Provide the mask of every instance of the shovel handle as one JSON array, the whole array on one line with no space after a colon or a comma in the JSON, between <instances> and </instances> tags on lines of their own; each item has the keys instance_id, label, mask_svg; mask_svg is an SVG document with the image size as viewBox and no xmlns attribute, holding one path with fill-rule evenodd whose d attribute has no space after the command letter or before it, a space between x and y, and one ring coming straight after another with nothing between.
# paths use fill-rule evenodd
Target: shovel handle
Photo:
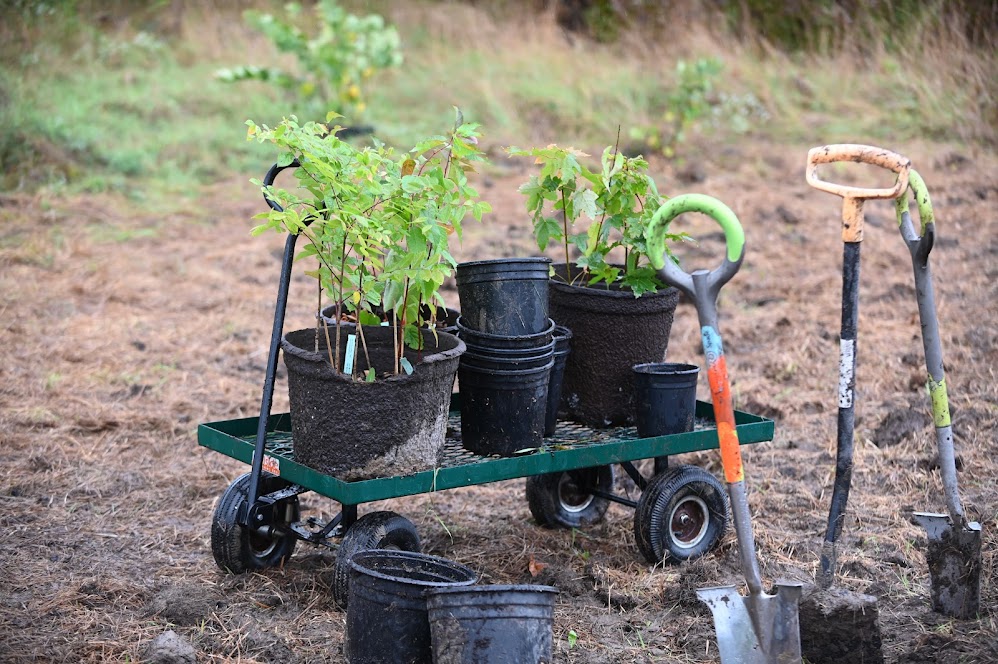
<instances>
[{"instance_id":1,"label":"shovel handle","mask_svg":"<svg viewBox=\"0 0 998 664\"><path fill-rule=\"evenodd\" d=\"M885 149L872 146L856 144L833 144L810 149L807 156L806 180L809 185L815 188L841 197L861 200L872 199L895 199L907 189L910 166L910 159ZM817 165L846 161L873 165L892 171L898 175L895 185L889 188L866 188L827 182L817 176Z\"/></svg>"},{"instance_id":2,"label":"shovel handle","mask_svg":"<svg viewBox=\"0 0 998 664\"><path fill-rule=\"evenodd\" d=\"M902 195L908 185L910 160L896 153L877 147L855 144L835 144L809 149L805 174L807 183L816 189L837 195L843 198L842 218L843 226L842 236L845 243L858 243L862 241L864 220L863 204L866 199L892 199ZM817 165L845 161L875 165L897 173L897 180L892 188L865 188L826 182L817 176Z\"/></svg>"},{"instance_id":3,"label":"shovel handle","mask_svg":"<svg viewBox=\"0 0 998 664\"><path fill-rule=\"evenodd\" d=\"M917 171L909 169L908 187L914 196L918 209L921 226L920 237L925 236L929 226L934 226L935 220L931 200L925 182ZM903 215L909 212L909 203L904 191L896 200L895 205L899 227L904 223Z\"/></svg>"},{"instance_id":4,"label":"shovel handle","mask_svg":"<svg viewBox=\"0 0 998 664\"><path fill-rule=\"evenodd\" d=\"M669 200L659 208L653 216L646 233L649 260L666 283L676 287L696 301L692 277L666 256L665 247L666 228L679 215L688 212L698 212L708 215L720 225L725 235L726 255L722 265L709 272L706 278L712 295L708 299L712 308L718 291L737 272L744 254L745 241L743 228L733 211L721 201L703 194L685 194Z\"/></svg>"}]
</instances>

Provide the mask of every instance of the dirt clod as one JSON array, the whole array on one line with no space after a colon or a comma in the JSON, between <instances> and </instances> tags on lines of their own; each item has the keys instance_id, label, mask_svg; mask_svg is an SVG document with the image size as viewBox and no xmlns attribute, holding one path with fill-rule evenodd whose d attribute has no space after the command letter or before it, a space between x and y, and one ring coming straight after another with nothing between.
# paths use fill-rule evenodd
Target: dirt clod
<instances>
[{"instance_id":1,"label":"dirt clod","mask_svg":"<svg viewBox=\"0 0 998 664\"><path fill-rule=\"evenodd\" d=\"M910 407L894 408L882 418L873 435L872 440L876 446L882 448L897 445L910 436L923 431L932 424L931 416L924 410Z\"/></svg>"},{"instance_id":2,"label":"dirt clod","mask_svg":"<svg viewBox=\"0 0 998 664\"><path fill-rule=\"evenodd\" d=\"M144 661L148 664L194 664L197 660L197 652L191 644L173 630L167 630L155 638L146 648Z\"/></svg>"},{"instance_id":3,"label":"dirt clod","mask_svg":"<svg viewBox=\"0 0 998 664\"><path fill-rule=\"evenodd\" d=\"M884 661L877 601L875 597L836 587L825 590L816 590L812 585L800 602L800 623L802 654L810 664L838 664L846 662L866 664L876 664Z\"/></svg>"}]
</instances>

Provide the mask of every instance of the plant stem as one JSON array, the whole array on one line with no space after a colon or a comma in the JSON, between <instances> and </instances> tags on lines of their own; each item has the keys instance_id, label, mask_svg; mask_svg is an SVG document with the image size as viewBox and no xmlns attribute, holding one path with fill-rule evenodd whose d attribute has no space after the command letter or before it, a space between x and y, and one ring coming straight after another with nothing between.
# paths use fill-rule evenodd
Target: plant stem
<instances>
[{"instance_id":1,"label":"plant stem","mask_svg":"<svg viewBox=\"0 0 998 664\"><path fill-rule=\"evenodd\" d=\"M368 351L361 321L358 313L356 324L358 335L368 368L372 367L370 357ZM361 294L361 298L363 301L363 278L364 270L362 266L359 274L358 285L358 289ZM355 354L355 367L356 365L356 352Z\"/></svg>"},{"instance_id":2,"label":"plant stem","mask_svg":"<svg viewBox=\"0 0 998 664\"><path fill-rule=\"evenodd\" d=\"M329 336L328 325L323 318L322 324L325 334L326 343L327 347L327 353L329 353L331 365L334 360L334 356L331 342ZM335 356L336 360L338 360L338 345L336 349ZM337 333L338 335L339 328L337 324ZM333 367L338 373L338 368Z\"/></svg>"},{"instance_id":3,"label":"plant stem","mask_svg":"<svg viewBox=\"0 0 998 664\"><path fill-rule=\"evenodd\" d=\"M346 267L346 233L344 233L343 241L341 249L341 255L340 276L338 280L339 287L336 305L336 333L337 363L336 370L339 371L338 360L338 350L340 346L341 338L341 322L343 294L343 282L345 277Z\"/></svg>"},{"instance_id":4,"label":"plant stem","mask_svg":"<svg viewBox=\"0 0 998 664\"><path fill-rule=\"evenodd\" d=\"M322 285L320 280L317 280L318 287L317 298L317 312L316 319L317 319L314 336L314 352L319 353L319 331L320 321L322 321L321 313L322 291Z\"/></svg>"},{"instance_id":5,"label":"plant stem","mask_svg":"<svg viewBox=\"0 0 998 664\"><path fill-rule=\"evenodd\" d=\"M572 283L571 269L569 257L569 245L568 240L569 236L568 229L568 211L566 207L565 193L564 189L560 189L562 201L563 225L563 237L565 261L566 277L567 283Z\"/></svg>"},{"instance_id":6,"label":"plant stem","mask_svg":"<svg viewBox=\"0 0 998 664\"><path fill-rule=\"evenodd\" d=\"M393 308L392 313L393 326L392 327L393 349L394 357L393 364L395 365L393 368L393 372L396 376L398 373L398 358L399 354L398 345L398 329L397 322L398 320L397 313Z\"/></svg>"}]
</instances>

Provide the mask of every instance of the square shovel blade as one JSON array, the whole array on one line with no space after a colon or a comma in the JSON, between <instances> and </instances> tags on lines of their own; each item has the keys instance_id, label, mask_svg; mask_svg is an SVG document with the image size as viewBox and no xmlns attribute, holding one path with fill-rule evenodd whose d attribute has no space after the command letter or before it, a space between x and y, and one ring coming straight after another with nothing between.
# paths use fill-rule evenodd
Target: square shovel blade
<instances>
[{"instance_id":1,"label":"square shovel blade","mask_svg":"<svg viewBox=\"0 0 998 664\"><path fill-rule=\"evenodd\" d=\"M956 527L947 514L916 512L912 515L918 523L925 528L928 541L927 560L929 568L933 610L944 615L960 619L974 618L978 613L980 606L981 546L982 533L980 523L968 522L966 528Z\"/></svg>"},{"instance_id":2,"label":"square shovel blade","mask_svg":"<svg viewBox=\"0 0 998 664\"><path fill-rule=\"evenodd\" d=\"M777 583L775 594L740 595L735 586L716 587L697 590L698 596L712 611L722 664L800 664L802 656L800 643L798 606L802 590L802 583Z\"/></svg>"}]
</instances>

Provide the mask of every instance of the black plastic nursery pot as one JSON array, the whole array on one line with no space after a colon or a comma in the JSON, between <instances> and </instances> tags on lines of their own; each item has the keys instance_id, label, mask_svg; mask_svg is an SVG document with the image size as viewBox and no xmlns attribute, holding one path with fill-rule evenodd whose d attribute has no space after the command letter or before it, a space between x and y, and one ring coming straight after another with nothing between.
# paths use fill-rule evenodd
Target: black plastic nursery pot
<instances>
[{"instance_id":1,"label":"black plastic nursery pot","mask_svg":"<svg viewBox=\"0 0 998 664\"><path fill-rule=\"evenodd\" d=\"M445 438L450 399L459 362L466 345L456 336L438 331L423 330L423 350L406 348L404 354L414 368L413 374L390 375L394 354L393 327L362 326L370 362L377 374L377 379L371 383L335 371L330 364L324 331L312 328L286 333L281 341L287 371L295 461L346 481L376 477L409 474L434 467ZM369 367L358 340L358 376ZM339 348L341 364L347 341L347 330L341 329ZM330 342L335 345L334 330L330 329Z\"/></svg>"},{"instance_id":2,"label":"black plastic nursery pot","mask_svg":"<svg viewBox=\"0 0 998 664\"><path fill-rule=\"evenodd\" d=\"M461 428L462 444L465 449L484 456L511 456L520 450L541 446L546 415L548 382L554 359L550 356L545 364L536 368L504 370L478 367L473 363L461 363L458 374L461 396Z\"/></svg>"},{"instance_id":3,"label":"black plastic nursery pot","mask_svg":"<svg viewBox=\"0 0 998 664\"><path fill-rule=\"evenodd\" d=\"M350 664L430 664L433 658L426 595L429 590L472 585L478 579L475 571L454 561L415 552L375 549L356 553L350 561L351 574L345 636L345 653Z\"/></svg>"},{"instance_id":4,"label":"black plastic nursery pot","mask_svg":"<svg viewBox=\"0 0 998 664\"><path fill-rule=\"evenodd\" d=\"M483 369L510 370L533 369L545 366L551 362L554 355L554 341L537 350L521 353L515 353L499 354L492 352L488 349L468 348L462 357L462 364L467 365L473 365L478 368Z\"/></svg>"},{"instance_id":5,"label":"black plastic nursery pot","mask_svg":"<svg viewBox=\"0 0 998 664\"><path fill-rule=\"evenodd\" d=\"M554 362L549 380L544 435L545 437L552 436L556 430L561 398L561 389L567 357L570 352L571 331L565 326L556 326L553 335L555 343L554 356Z\"/></svg>"},{"instance_id":6,"label":"black plastic nursery pot","mask_svg":"<svg viewBox=\"0 0 998 664\"><path fill-rule=\"evenodd\" d=\"M641 438L682 433L693 431L696 400L696 391L699 369L696 365L677 363L648 363L633 366L635 385L636 417L637 434Z\"/></svg>"},{"instance_id":7,"label":"black plastic nursery pot","mask_svg":"<svg viewBox=\"0 0 998 664\"><path fill-rule=\"evenodd\" d=\"M493 335L516 336L535 334L548 328L548 293L547 284L551 259L543 257L506 258L467 262L458 264L455 275L464 325L471 329Z\"/></svg>"},{"instance_id":8,"label":"black plastic nursery pot","mask_svg":"<svg viewBox=\"0 0 998 664\"><path fill-rule=\"evenodd\" d=\"M555 277L549 280L549 303L551 319L572 330L571 352L567 359L562 383L561 406L570 419L594 427L634 424L635 418L634 382L632 368L636 364L664 361L675 310L679 300L679 290L667 287L635 297L629 289L613 288L600 284L590 287L565 284L565 264L554 265Z\"/></svg>"},{"instance_id":9,"label":"black plastic nursery pot","mask_svg":"<svg viewBox=\"0 0 998 664\"><path fill-rule=\"evenodd\" d=\"M548 663L552 661L552 633L554 605L558 590L552 586L530 585L473 585L462 587L436 588L427 593L427 603L434 664L491 664L501 662L524 664Z\"/></svg>"},{"instance_id":10,"label":"black plastic nursery pot","mask_svg":"<svg viewBox=\"0 0 998 664\"><path fill-rule=\"evenodd\" d=\"M438 306L435 311L436 330L456 335L457 331L456 323L461 314L457 309ZM336 325L336 304L329 304L321 310L320 318L331 328ZM429 320L431 311L429 305L423 304L421 310L422 315L425 320ZM383 310L380 306L374 308L373 314L383 317ZM341 327L351 327L355 325L352 321L340 321Z\"/></svg>"},{"instance_id":11,"label":"black plastic nursery pot","mask_svg":"<svg viewBox=\"0 0 998 664\"><path fill-rule=\"evenodd\" d=\"M473 348L487 348L496 352L506 350L516 353L539 348L548 345L553 339L553 334L556 326L553 320L548 319L542 330L536 333L517 335L506 335L486 333L469 327L467 322L462 315L456 322L458 336Z\"/></svg>"}]
</instances>

